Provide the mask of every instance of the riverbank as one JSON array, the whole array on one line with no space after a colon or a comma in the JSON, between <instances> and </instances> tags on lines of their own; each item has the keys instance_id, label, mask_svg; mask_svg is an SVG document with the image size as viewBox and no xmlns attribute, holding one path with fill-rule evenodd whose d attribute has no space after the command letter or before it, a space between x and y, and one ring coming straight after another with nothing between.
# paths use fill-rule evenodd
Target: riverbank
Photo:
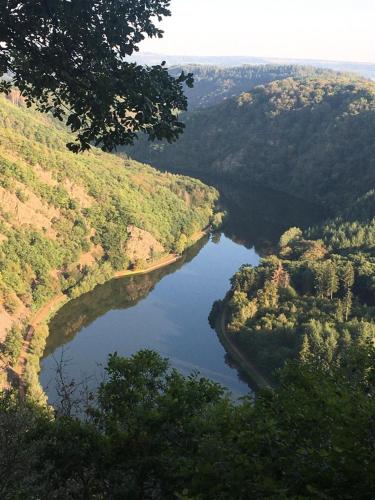
<instances>
[{"instance_id":1,"label":"riverbank","mask_svg":"<svg viewBox=\"0 0 375 500\"><path fill-rule=\"evenodd\" d=\"M127 270L116 272L113 278L118 279L130 276L139 275L145 274L172 264L178 261L181 257L181 255L175 254L170 254L163 257L154 262L142 269L136 270Z\"/></svg>"},{"instance_id":2,"label":"riverbank","mask_svg":"<svg viewBox=\"0 0 375 500\"><path fill-rule=\"evenodd\" d=\"M251 361L244 355L236 344L234 336L228 333L226 328L227 322L227 313L225 303L222 310L216 319L215 325L215 329L225 349L244 372L256 389L270 388L272 385L259 371Z\"/></svg>"},{"instance_id":3,"label":"riverbank","mask_svg":"<svg viewBox=\"0 0 375 500\"><path fill-rule=\"evenodd\" d=\"M25 396L27 388L25 378L28 362L28 358L31 354L31 346L36 332L41 325L45 325L57 313L59 309L71 299L65 294L60 293L52 298L37 311L33 315L26 328L26 333L23 341L19 358L15 368L6 367L7 373L8 385L18 386L21 398ZM116 279L150 273L158 269L169 266L182 258L182 255L173 253L165 255L141 269L117 271L110 279ZM201 239L209 234L211 229L209 226L193 234L190 240L191 246Z\"/></svg>"},{"instance_id":4,"label":"riverbank","mask_svg":"<svg viewBox=\"0 0 375 500\"><path fill-rule=\"evenodd\" d=\"M172 264L176 262L181 259L182 255L180 254L169 254L164 256L142 269L137 270L127 270L116 272L114 276L115 279L119 279L124 277L145 274L154 271ZM192 245L196 243L210 232L210 228L208 227L205 229L194 233L190 239Z\"/></svg>"}]
</instances>

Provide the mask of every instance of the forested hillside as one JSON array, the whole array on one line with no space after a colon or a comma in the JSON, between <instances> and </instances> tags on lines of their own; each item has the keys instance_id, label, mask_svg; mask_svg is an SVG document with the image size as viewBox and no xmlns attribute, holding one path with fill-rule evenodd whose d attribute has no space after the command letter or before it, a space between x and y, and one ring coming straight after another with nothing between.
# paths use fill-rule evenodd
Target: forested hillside
<instances>
[{"instance_id":1,"label":"forested hillside","mask_svg":"<svg viewBox=\"0 0 375 500\"><path fill-rule=\"evenodd\" d=\"M235 98L206 109L198 109L186 115L186 131L180 141L172 145L162 144L150 145L142 142L132 151L137 159L146 159L158 167L180 172L189 172L201 178L208 174L213 178L237 180L243 187L245 183L257 183L320 203L334 211L338 211L365 194L375 183L375 144L374 140L375 120L375 83L346 76L325 75L324 77L299 78L289 78L258 87Z\"/></svg>"},{"instance_id":2,"label":"forested hillside","mask_svg":"<svg viewBox=\"0 0 375 500\"><path fill-rule=\"evenodd\" d=\"M317 202L329 209L330 215L324 222L306 231L293 227L282 235L275 254L263 260L257 268L245 264L231 280L231 288L224 300L215 303L211 316L212 323L223 317L227 325L226 335L273 383L279 379L276 369L282 368L288 359L295 359L331 374L339 367L352 380L353 359L349 360L355 351L359 363L367 348L375 344L375 146L375 84L364 81L351 81L349 77L341 76L333 79L289 79L258 88L218 107L206 110L207 114L220 110L225 120L211 129L207 120L207 132L201 127L201 139L193 138L203 111L191 115L190 139L197 141L191 148L192 154L185 162L184 168L188 169L193 155L202 172L208 171L212 178L237 180L244 190L252 184L267 186ZM212 153L214 139L221 154ZM199 142L201 149L195 157Z\"/></svg>"},{"instance_id":3,"label":"forested hillside","mask_svg":"<svg viewBox=\"0 0 375 500\"><path fill-rule=\"evenodd\" d=\"M285 79L291 77L303 77L329 75L333 76L338 73L328 70L309 66L287 65L274 65L268 64L264 65L246 65L222 68L224 67L209 65L197 65L175 66L170 69L170 73L176 77L183 71L194 74L194 87L185 89L189 104L189 110L202 107L212 106L221 103L223 100L234 97L259 85L265 85L273 81Z\"/></svg>"},{"instance_id":4,"label":"forested hillside","mask_svg":"<svg viewBox=\"0 0 375 500\"><path fill-rule=\"evenodd\" d=\"M352 234L348 231L339 244L343 231L340 223L335 230L332 222L329 232L326 227L303 233L299 228L291 228L281 237L277 254L264 259L257 268L244 264L231 280L231 288L223 302L216 302L211 314L212 321L224 314L227 322L227 334L270 380L278 380L276 369L282 368L288 359L297 359L331 373L339 366L348 370L346 376L352 377L348 365L348 357L355 351L360 358L368 346L373 346L375 342L375 294L374 219L366 224L355 222L346 225L352 227ZM323 237L323 239L311 239L311 233ZM366 236L361 240L360 233Z\"/></svg>"},{"instance_id":5,"label":"forested hillside","mask_svg":"<svg viewBox=\"0 0 375 500\"><path fill-rule=\"evenodd\" d=\"M255 186L268 187L317 203L326 208L329 215L326 221L307 231L293 228L281 236L279 248L257 268L245 264L232 279L231 288L224 301L215 304L210 318L213 322L224 314L227 325L227 334L237 346L271 381L278 379L275 370L284 366L286 360L300 358L328 371L345 364L349 352L360 351L364 345L375 343L375 225L375 83L348 75L325 74L299 78L288 78L260 86L215 106L195 110L188 114L186 133L176 145L150 146L147 151L141 143L139 157L147 157L159 167L209 178L216 184L236 183L242 192L250 191Z\"/></svg>"},{"instance_id":6,"label":"forested hillside","mask_svg":"<svg viewBox=\"0 0 375 500\"><path fill-rule=\"evenodd\" d=\"M17 93L12 93L8 99L0 98L0 341L4 340L6 332L10 332L2 349L3 353L11 362L17 359L24 326L31 314L53 296L62 291L72 298L113 276L115 270L139 267L169 252L181 252L189 243L189 237L209 223L216 194L215 190L206 186L199 181L172 174L162 174L148 166L103 153L96 149L84 155L75 155L67 151L65 144L69 141L69 135L55 121L26 108Z\"/></svg>"}]
</instances>

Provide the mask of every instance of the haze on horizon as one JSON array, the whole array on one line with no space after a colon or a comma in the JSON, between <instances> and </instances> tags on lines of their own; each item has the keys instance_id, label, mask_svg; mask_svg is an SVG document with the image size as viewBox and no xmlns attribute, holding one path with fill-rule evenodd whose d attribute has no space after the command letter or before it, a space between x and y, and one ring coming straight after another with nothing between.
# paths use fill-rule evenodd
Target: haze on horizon
<instances>
[{"instance_id":1,"label":"haze on horizon","mask_svg":"<svg viewBox=\"0 0 375 500\"><path fill-rule=\"evenodd\" d=\"M215 56L251 56L275 58L306 59L375 63L375 32L373 25L375 18L375 0L315 0L306 4L300 0L233 0L229 2L222 0L171 0L172 16L163 20L161 27L165 31L163 39L147 39L140 45L141 51L174 55Z\"/></svg>"}]
</instances>

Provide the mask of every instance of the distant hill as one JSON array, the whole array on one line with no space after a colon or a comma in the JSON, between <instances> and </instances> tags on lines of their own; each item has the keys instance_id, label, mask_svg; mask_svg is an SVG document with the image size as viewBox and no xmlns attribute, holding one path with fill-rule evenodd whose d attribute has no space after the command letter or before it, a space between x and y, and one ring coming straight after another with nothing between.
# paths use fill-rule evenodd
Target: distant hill
<instances>
[{"instance_id":1,"label":"distant hill","mask_svg":"<svg viewBox=\"0 0 375 500\"><path fill-rule=\"evenodd\" d=\"M184 89L189 101L189 110L201 107L206 107L218 104L226 99L237 96L243 92L248 91L259 85L265 85L273 81L293 77L298 78L316 76L334 76L339 74L332 71L320 68L316 68L309 66L285 65L246 65L224 68L219 66L199 65L189 65L185 66L175 66L170 69L170 73L174 76L178 76L183 71L194 73L194 87Z\"/></svg>"},{"instance_id":2,"label":"distant hill","mask_svg":"<svg viewBox=\"0 0 375 500\"><path fill-rule=\"evenodd\" d=\"M74 297L112 276L115 270L140 264L181 247L195 231L208 224L216 192L199 181L169 174L163 174L148 166L101 152L94 147L89 153L77 155L68 152L65 145L71 138L59 124L46 116L26 108L18 94L13 92L8 99L0 96L0 342L13 324L28 319L33 311L42 305L51 297L63 291Z\"/></svg>"},{"instance_id":3,"label":"distant hill","mask_svg":"<svg viewBox=\"0 0 375 500\"><path fill-rule=\"evenodd\" d=\"M295 65L310 66L334 70L344 72L353 72L366 78L375 79L375 63L340 61L332 61L312 59L300 59L267 57L243 56L205 56L183 55L172 55L142 52L137 54L133 57L138 63L148 65L159 64L165 60L168 66L185 65L211 65L223 67L231 67L243 65Z\"/></svg>"},{"instance_id":4,"label":"distant hill","mask_svg":"<svg viewBox=\"0 0 375 500\"><path fill-rule=\"evenodd\" d=\"M222 180L229 179L244 186L256 183L317 202L335 211L340 210L375 187L375 83L347 75L326 75L318 77L302 78L289 78L261 86L212 107L194 110L186 115L186 130L182 138L175 144L170 145L162 143L151 145L142 141L130 152L136 158L148 161L160 168L187 173L202 178L206 175ZM365 197L361 204L375 212L375 204Z\"/></svg>"}]
</instances>

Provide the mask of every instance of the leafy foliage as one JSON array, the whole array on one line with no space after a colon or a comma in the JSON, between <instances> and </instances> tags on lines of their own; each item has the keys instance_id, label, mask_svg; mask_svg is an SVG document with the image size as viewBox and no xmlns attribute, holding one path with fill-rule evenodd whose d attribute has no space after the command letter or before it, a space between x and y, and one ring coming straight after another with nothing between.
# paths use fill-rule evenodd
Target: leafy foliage
<instances>
[{"instance_id":1,"label":"leafy foliage","mask_svg":"<svg viewBox=\"0 0 375 500\"><path fill-rule=\"evenodd\" d=\"M139 131L143 131L151 138L174 140L182 133L183 125L178 119L176 110L185 110L187 102L182 90L182 83L192 86L192 76L182 73L176 78L171 77L164 65L145 67L126 61L126 57L138 50L138 44L146 37L162 37L163 32L154 23L171 14L169 8L170 0L140 0L124 1L88 0L84 2L48 1L21 1L1 1L0 40L0 74L8 73L11 77L1 82L0 90L8 92L13 84L20 90L28 106L36 102L39 111L50 112L57 118L66 122L73 132L78 132L76 142L68 142L69 149L76 152L86 150L93 144L109 152L117 145L131 144Z\"/></svg>"},{"instance_id":2,"label":"leafy foliage","mask_svg":"<svg viewBox=\"0 0 375 500\"><path fill-rule=\"evenodd\" d=\"M300 365L291 364L284 370L280 388L261 392L255 401L245 397L242 401L233 401L222 387L195 374L185 377L170 368L167 361L151 351L142 351L128 359L111 356L107 368L108 377L95 395L91 393L78 418L70 411L75 405L63 404L53 418L40 409L21 404L10 395L4 394L0 399L0 490L2 498L33 496L40 498L53 497L85 497L165 499L180 498L203 498L212 499L247 498L250 494L256 498L369 498L375 486L375 472L373 463L374 413L374 379L373 375L374 349L368 345L366 356L358 358L354 350L346 360L356 360L357 376L349 381L342 368L329 371L304 363Z\"/></svg>"}]
</instances>

